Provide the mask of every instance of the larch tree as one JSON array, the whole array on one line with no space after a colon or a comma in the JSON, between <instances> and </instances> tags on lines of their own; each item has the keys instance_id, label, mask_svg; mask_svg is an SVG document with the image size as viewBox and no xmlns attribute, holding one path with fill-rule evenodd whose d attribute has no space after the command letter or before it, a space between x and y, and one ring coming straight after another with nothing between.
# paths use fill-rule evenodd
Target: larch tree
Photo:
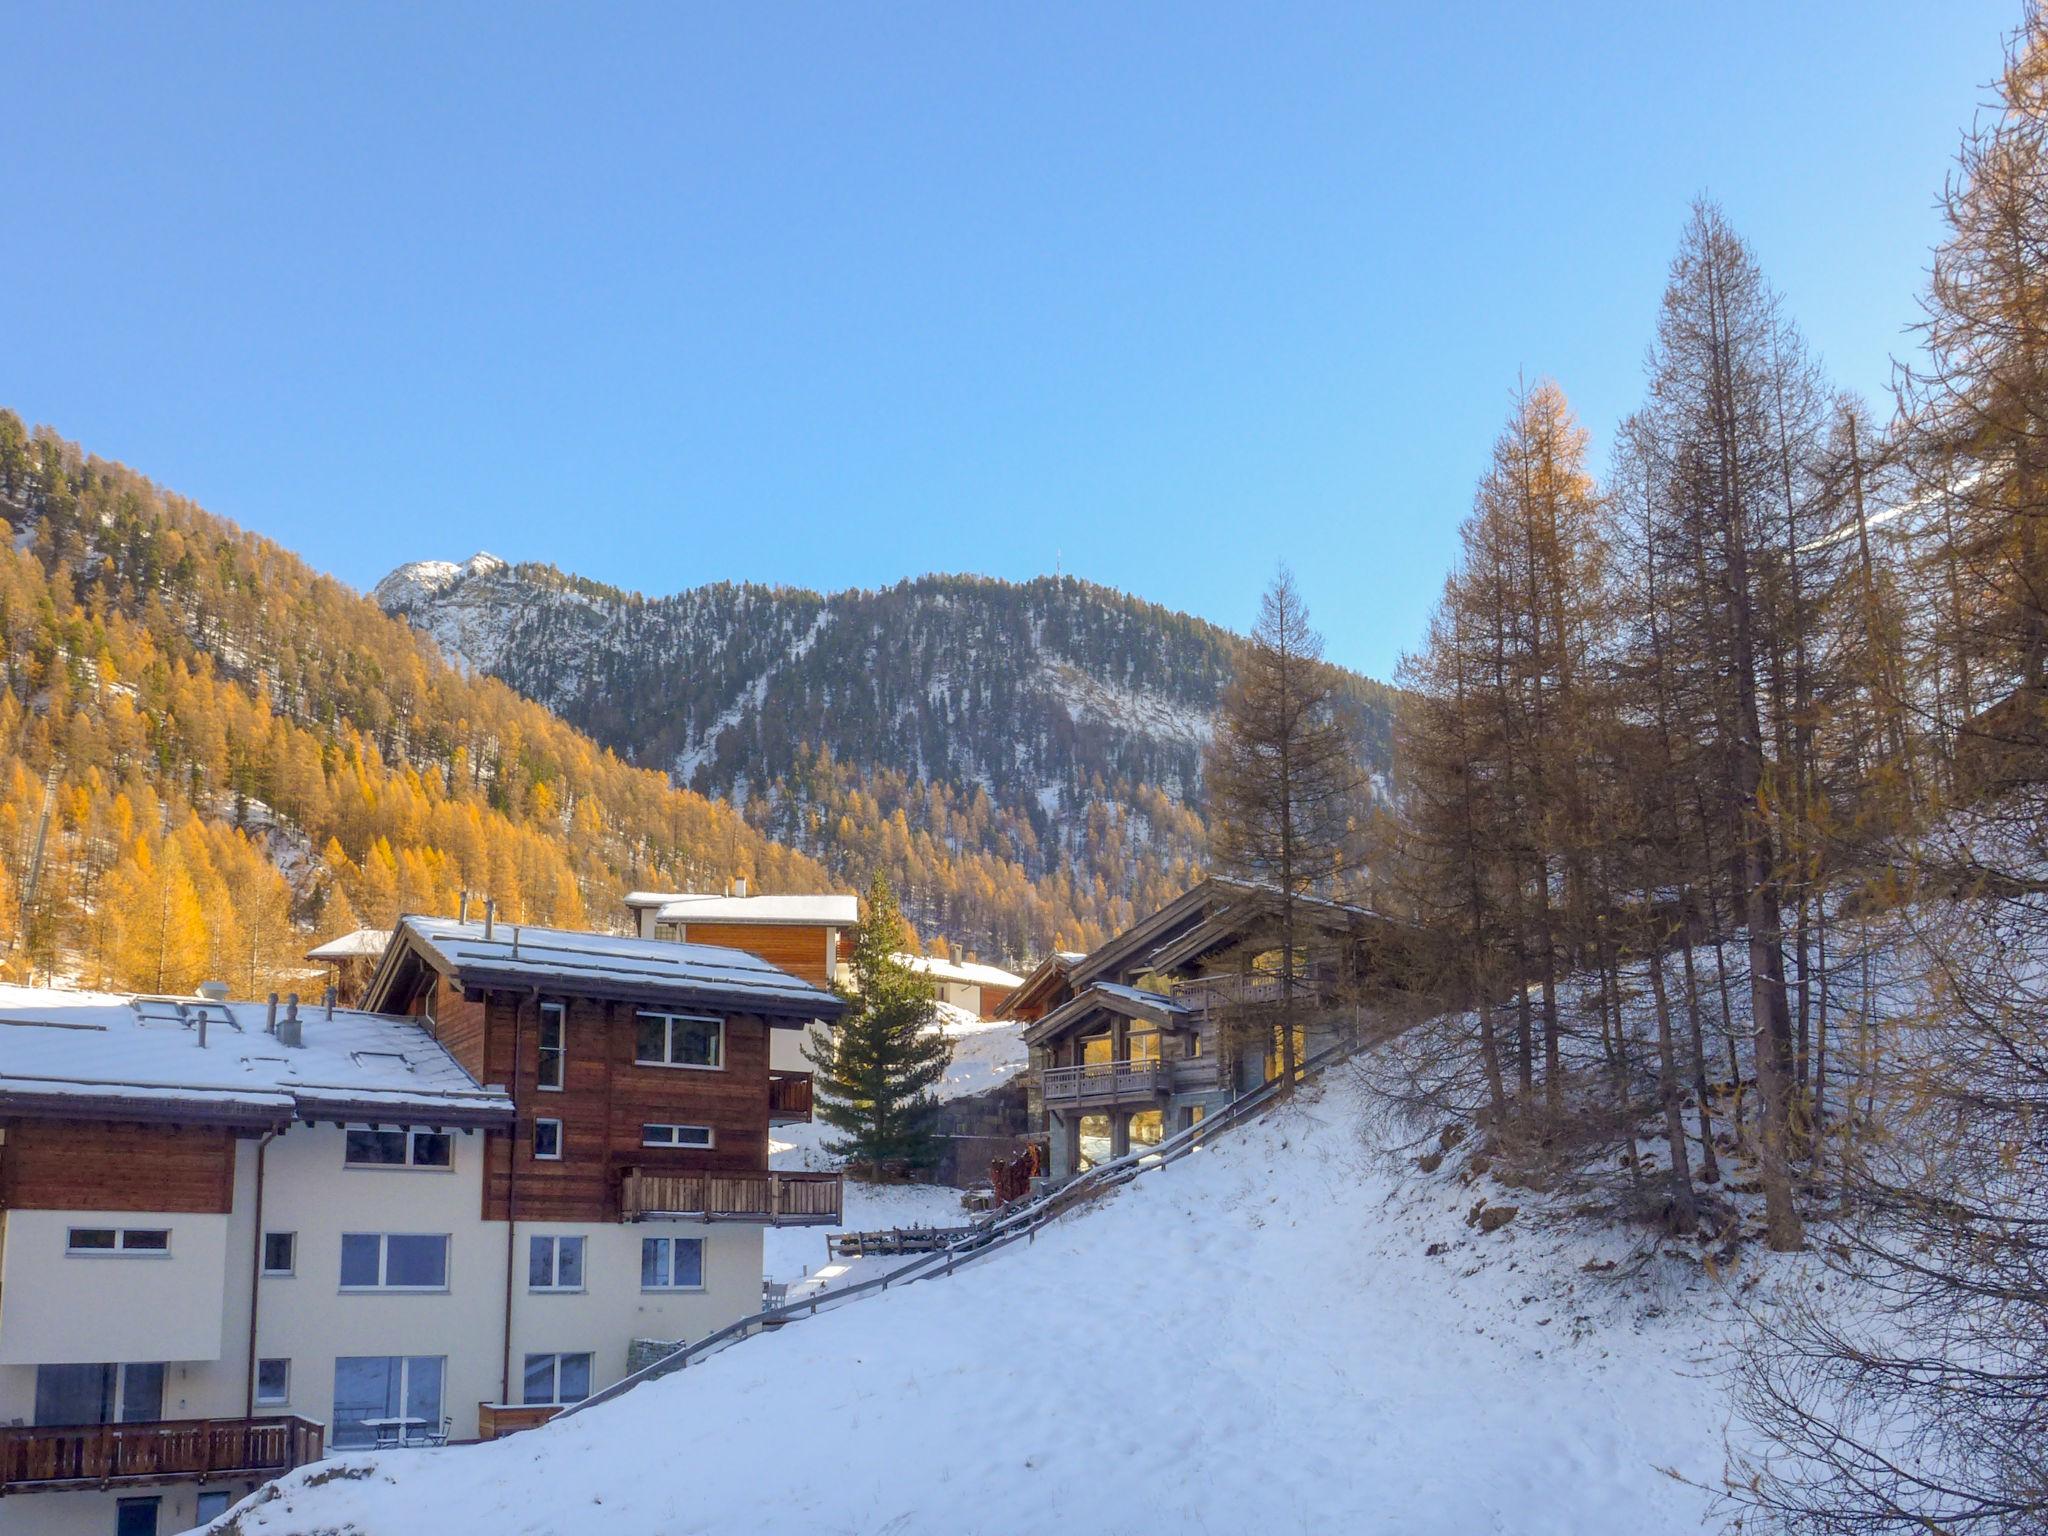
<instances>
[{"instance_id":1,"label":"larch tree","mask_svg":"<svg viewBox=\"0 0 2048 1536\"><path fill-rule=\"evenodd\" d=\"M1303 896L1332 893L1359 863L1361 798L1364 781L1353 743L1334 714L1331 675L1322 658L1322 645L1290 572L1283 566L1262 598L1260 618L1224 698L1205 762L1205 786L1212 817L1212 855L1219 870L1269 887L1276 893L1279 920L1281 1001L1277 1045L1282 1077L1291 1084L1297 1075L1298 969L1302 952L1299 911Z\"/></svg>"},{"instance_id":2,"label":"larch tree","mask_svg":"<svg viewBox=\"0 0 2048 1536\"><path fill-rule=\"evenodd\" d=\"M895 957L905 946L905 925L886 877L875 875L856 931L851 983L842 991L849 1008L834 1027L813 1031L803 1051L816 1068L820 1118L843 1135L827 1147L873 1177L927 1168L937 1159L935 1090L951 1062L951 1044L940 1028L933 983Z\"/></svg>"}]
</instances>

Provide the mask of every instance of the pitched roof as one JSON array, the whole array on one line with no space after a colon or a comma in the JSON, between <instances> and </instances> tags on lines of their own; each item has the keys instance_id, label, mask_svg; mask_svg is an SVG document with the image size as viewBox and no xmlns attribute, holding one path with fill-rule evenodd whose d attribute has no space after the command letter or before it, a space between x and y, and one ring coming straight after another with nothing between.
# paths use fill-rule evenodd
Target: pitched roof
<instances>
[{"instance_id":1,"label":"pitched roof","mask_svg":"<svg viewBox=\"0 0 2048 1536\"><path fill-rule=\"evenodd\" d=\"M302 1045L288 1046L266 1031L268 1004L118 995L0 985L0 1105L9 1111L259 1125L297 1118L342 1118L404 1124L491 1125L511 1123L514 1105L502 1088L480 1086L419 1023L409 1018L314 1006L299 1011Z\"/></svg>"},{"instance_id":2,"label":"pitched roof","mask_svg":"<svg viewBox=\"0 0 2048 1536\"><path fill-rule=\"evenodd\" d=\"M997 967L971 962L961 962L935 957L898 953L894 958L915 972L943 980L983 986L1013 988L1022 985L1024 978Z\"/></svg>"},{"instance_id":3,"label":"pitched roof","mask_svg":"<svg viewBox=\"0 0 2048 1536\"><path fill-rule=\"evenodd\" d=\"M312 961L337 961L366 958L374 959L382 955L390 940L390 931L380 928L359 928L313 948L307 952L305 958Z\"/></svg>"},{"instance_id":4,"label":"pitched roof","mask_svg":"<svg viewBox=\"0 0 2048 1536\"><path fill-rule=\"evenodd\" d=\"M689 893L667 894L636 892L628 895L627 904L634 907L655 906L658 922L715 922L782 926L821 925L851 927L858 923L858 898L849 894L803 894L735 896Z\"/></svg>"},{"instance_id":5,"label":"pitched roof","mask_svg":"<svg viewBox=\"0 0 2048 1536\"><path fill-rule=\"evenodd\" d=\"M1161 1029L1183 1031L1192 1028L1192 1010L1169 995L1125 985L1099 981L1088 984L1072 998L1025 1027L1022 1037L1028 1045L1039 1045L1068 1034L1102 1014L1111 1013L1148 1022Z\"/></svg>"},{"instance_id":6,"label":"pitched roof","mask_svg":"<svg viewBox=\"0 0 2048 1536\"><path fill-rule=\"evenodd\" d=\"M756 1013L791 1020L834 1019L844 1010L841 999L746 952L726 947L495 922L487 939L483 923L417 916L401 917L391 951L368 990L372 1001L379 995L399 949L413 946L466 983L524 987L553 985L591 995L635 998Z\"/></svg>"}]
</instances>

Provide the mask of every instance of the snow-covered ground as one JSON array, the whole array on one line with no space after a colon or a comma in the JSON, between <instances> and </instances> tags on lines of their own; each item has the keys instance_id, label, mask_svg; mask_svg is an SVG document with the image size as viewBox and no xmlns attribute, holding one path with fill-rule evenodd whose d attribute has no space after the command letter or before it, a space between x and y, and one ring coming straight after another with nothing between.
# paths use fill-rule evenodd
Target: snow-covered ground
<instances>
[{"instance_id":1,"label":"snow-covered ground","mask_svg":"<svg viewBox=\"0 0 2048 1536\"><path fill-rule=\"evenodd\" d=\"M1014 1020L984 1021L968 1010L940 1002L941 1027L953 1045L952 1062L937 1094L942 1099L958 1098L999 1086L1028 1066L1028 1050L1022 1039L1023 1024Z\"/></svg>"},{"instance_id":2,"label":"snow-covered ground","mask_svg":"<svg viewBox=\"0 0 2048 1536\"><path fill-rule=\"evenodd\" d=\"M393 1536L422 1530L514 1536L601 1530L612 1536L1037 1533L1386 1533L1647 1536L1696 1531L1709 1496L1668 1473L1711 1485L1720 1475L1726 1403L1714 1370L1743 1321L1730 1289L1678 1256L1628 1263L1633 1237L1572 1224L1528 1195L1457 1177L1458 1155L1429 1175L1371 1145L1367 1098L1348 1077L1307 1090L1297 1102L954 1276L881 1293L745 1343L585 1414L496 1445L352 1456L292 1475L235 1518L241 1536ZM1465 1219L1478 1198L1522 1208L1500 1231L1481 1233ZM1803 1262L1774 1261L1756 1295L1811 1281ZM1737 1290L1759 1260L1746 1256L1729 1284Z\"/></svg>"}]
</instances>

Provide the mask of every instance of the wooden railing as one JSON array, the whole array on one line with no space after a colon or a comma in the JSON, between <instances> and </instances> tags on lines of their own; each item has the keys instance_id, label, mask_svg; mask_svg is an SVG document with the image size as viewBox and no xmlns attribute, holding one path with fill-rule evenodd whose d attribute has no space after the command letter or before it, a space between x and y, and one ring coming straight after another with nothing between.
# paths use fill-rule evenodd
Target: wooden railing
<instances>
[{"instance_id":1,"label":"wooden railing","mask_svg":"<svg viewBox=\"0 0 2048 1536\"><path fill-rule=\"evenodd\" d=\"M324 1425L295 1415L270 1417L133 1422L101 1425L0 1428L0 1494L25 1490L254 1475L270 1477L320 1459L324 1453Z\"/></svg>"},{"instance_id":2,"label":"wooden railing","mask_svg":"<svg viewBox=\"0 0 2048 1536\"><path fill-rule=\"evenodd\" d=\"M1043 1097L1048 1102L1110 1103L1147 1100L1169 1089L1171 1064L1154 1060L1123 1060L1045 1069L1040 1080Z\"/></svg>"},{"instance_id":3,"label":"wooden railing","mask_svg":"<svg viewBox=\"0 0 2048 1536\"><path fill-rule=\"evenodd\" d=\"M836 1224L841 1220L843 1179L838 1173L764 1171L757 1173L665 1173L630 1167L622 1173L621 1211L627 1221L664 1217L713 1221L737 1221L779 1226Z\"/></svg>"},{"instance_id":4,"label":"wooden railing","mask_svg":"<svg viewBox=\"0 0 2048 1536\"><path fill-rule=\"evenodd\" d=\"M807 1123L813 1119L813 1076L810 1072L770 1070L770 1124Z\"/></svg>"},{"instance_id":5,"label":"wooden railing","mask_svg":"<svg viewBox=\"0 0 2048 1536\"><path fill-rule=\"evenodd\" d=\"M1248 974L1224 974L1180 979L1174 983L1174 996L1177 1001L1199 1013L1279 1004L1284 996L1283 978L1279 975L1255 972ZM1297 1003L1305 1007L1319 1006L1321 999L1320 978L1314 970L1297 970L1294 981L1294 996Z\"/></svg>"},{"instance_id":6,"label":"wooden railing","mask_svg":"<svg viewBox=\"0 0 2048 1536\"><path fill-rule=\"evenodd\" d=\"M541 1425L561 1413L563 1404L508 1404L478 1403L478 1436L480 1440L492 1440Z\"/></svg>"}]
</instances>

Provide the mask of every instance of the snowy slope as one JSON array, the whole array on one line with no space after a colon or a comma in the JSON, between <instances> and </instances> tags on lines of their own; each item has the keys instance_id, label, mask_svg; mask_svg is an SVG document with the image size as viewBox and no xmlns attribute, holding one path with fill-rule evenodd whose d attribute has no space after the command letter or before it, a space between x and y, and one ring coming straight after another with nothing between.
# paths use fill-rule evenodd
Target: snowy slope
<instances>
[{"instance_id":1,"label":"snowy slope","mask_svg":"<svg viewBox=\"0 0 2048 1536\"><path fill-rule=\"evenodd\" d=\"M1742 1320L1731 1298L1693 1263L1658 1258L1602 1273L1585 1266L1622 1255L1626 1239L1545 1223L1534 1206L1490 1236L1463 1222L1477 1191L1517 1197L1397 1163L1367 1144L1363 1094L1340 1081L956 1276L879 1294L739 1346L571 1420L499 1445L356 1457L291 1476L232 1518L241 1536L395 1536L419 1530L517 1536L602 1529L609 1536L802 1533L1231 1532L1657 1536L1696 1530L1708 1496L1659 1469L1710 1483L1719 1476L1725 1406L1712 1368ZM1788 1263L1765 1285L1801 1283L1803 1269Z\"/></svg>"}]
</instances>

